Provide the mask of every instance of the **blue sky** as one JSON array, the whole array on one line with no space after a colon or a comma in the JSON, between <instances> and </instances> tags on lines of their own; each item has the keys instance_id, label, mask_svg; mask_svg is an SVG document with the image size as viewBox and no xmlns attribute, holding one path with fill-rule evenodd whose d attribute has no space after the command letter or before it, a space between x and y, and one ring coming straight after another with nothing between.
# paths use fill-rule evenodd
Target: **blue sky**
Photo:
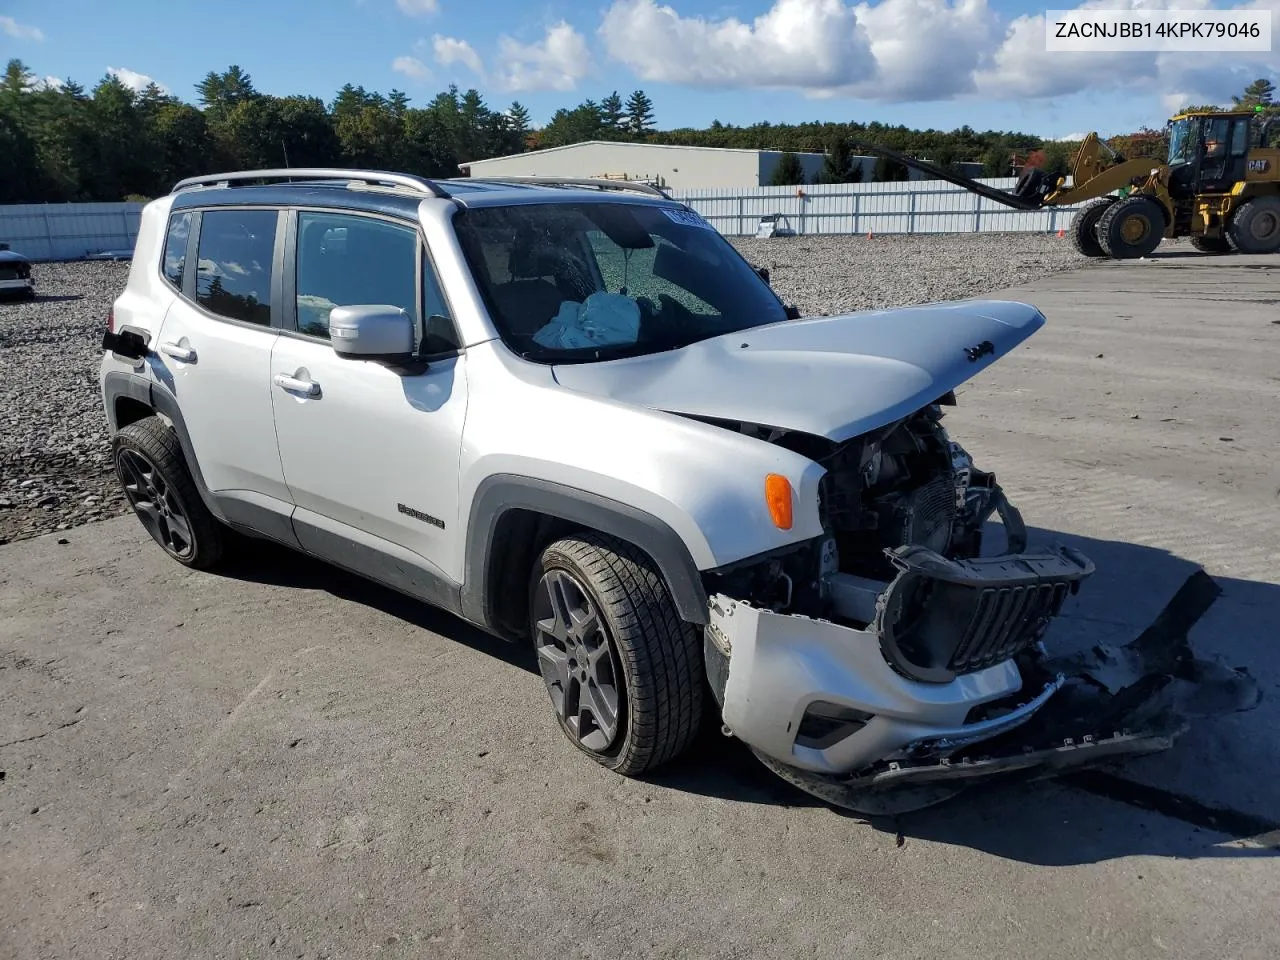
<instances>
[{"instance_id":1,"label":"blue sky","mask_svg":"<svg viewBox=\"0 0 1280 960\"><path fill-rule=\"evenodd\" d=\"M134 85L151 79L188 101L196 99L193 86L206 72L239 63L268 94L316 94L327 101L346 82L385 92L398 87L420 104L450 83L478 88L492 107L504 108L518 98L542 124L557 107L642 87L654 101L658 126L821 120L877 120L916 127L1014 129L1055 138L1093 130L1106 134L1157 125L1182 102L1224 102L1259 75L1280 82L1280 49L1253 54L1045 53L1042 7L1017 0L746 0L732 4L706 0L363 0L222 0L208 5L179 0L116 0L108 6L88 0L8 0L0 10L0 58L21 57L40 78L73 79L89 87L110 69ZM1171 5L1157 0L1094 0L1098 8ZM1280 35L1280 0L1252 0L1231 6L1270 9ZM1214 8L1210 0L1185 0L1177 6Z\"/></svg>"}]
</instances>

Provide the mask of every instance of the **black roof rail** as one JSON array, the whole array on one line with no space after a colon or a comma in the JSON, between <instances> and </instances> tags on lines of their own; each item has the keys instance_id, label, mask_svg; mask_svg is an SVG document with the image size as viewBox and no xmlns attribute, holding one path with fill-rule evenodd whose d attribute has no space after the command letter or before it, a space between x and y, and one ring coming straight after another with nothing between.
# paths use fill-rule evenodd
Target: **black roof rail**
<instances>
[{"instance_id":1,"label":"black roof rail","mask_svg":"<svg viewBox=\"0 0 1280 960\"><path fill-rule=\"evenodd\" d=\"M263 180L327 180L356 182L372 185L388 185L401 187L440 198L451 199L450 195L434 181L415 175L375 170L333 168L285 168L280 169L245 170L186 178L174 185L170 194L199 187L228 186L234 183Z\"/></svg>"},{"instance_id":2,"label":"black roof rail","mask_svg":"<svg viewBox=\"0 0 1280 960\"><path fill-rule=\"evenodd\" d=\"M602 190L629 191L671 199L668 195L659 188L639 181L633 181L596 178L533 176L482 176L471 178L458 178L459 182L484 182L522 184L534 186L577 187L592 187Z\"/></svg>"}]
</instances>

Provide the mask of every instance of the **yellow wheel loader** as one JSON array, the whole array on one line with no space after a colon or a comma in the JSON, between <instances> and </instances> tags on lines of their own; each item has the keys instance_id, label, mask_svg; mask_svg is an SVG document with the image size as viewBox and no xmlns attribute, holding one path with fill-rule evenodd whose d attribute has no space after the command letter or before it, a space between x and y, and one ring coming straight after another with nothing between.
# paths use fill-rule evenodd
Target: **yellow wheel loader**
<instances>
[{"instance_id":1,"label":"yellow wheel loader","mask_svg":"<svg viewBox=\"0 0 1280 960\"><path fill-rule=\"evenodd\" d=\"M1169 148L1167 159L1123 158L1091 132L1080 145L1071 164L1071 185L1038 169L1025 170L1012 191L1000 190L931 163L910 158L890 149L860 142L853 144L1016 209L1032 210L1090 202L1076 213L1069 231L1077 249L1086 256L1131 259L1148 255L1165 239L1190 237L1194 248L1204 252L1275 253L1280 246L1280 115L1266 116L1260 111L1186 112L1168 120Z\"/></svg>"}]
</instances>

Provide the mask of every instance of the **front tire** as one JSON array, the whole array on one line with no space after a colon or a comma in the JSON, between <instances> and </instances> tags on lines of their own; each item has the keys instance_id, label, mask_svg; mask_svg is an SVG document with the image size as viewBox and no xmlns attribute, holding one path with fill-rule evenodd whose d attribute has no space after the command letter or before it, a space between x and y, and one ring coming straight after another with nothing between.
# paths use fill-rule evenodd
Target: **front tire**
<instances>
[{"instance_id":1,"label":"front tire","mask_svg":"<svg viewBox=\"0 0 1280 960\"><path fill-rule=\"evenodd\" d=\"M704 706L704 682L699 631L679 616L662 575L647 555L625 542L587 531L555 542L543 550L530 581L530 629L540 669L563 733L577 748L608 769L633 777L656 768L684 753L699 732Z\"/></svg>"},{"instance_id":2,"label":"front tire","mask_svg":"<svg viewBox=\"0 0 1280 960\"><path fill-rule=\"evenodd\" d=\"M1114 203L1102 214L1097 227L1097 238L1107 255L1116 259L1134 259L1146 256L1155 250L1162 240L1165 227L1164 209L1156 200L1144 195L1132 195Z\"/></svg>"},{"instance_id":3,"label":"front tire","mask_svg":"<svg viewBox=\"0 0 1280 960\"><path fill-rule=\"evenodd\" d=\"M175 433L156 416L149 416L121 429L112 439L113 463L125 497L144 527L171 558L187 567L204 570L214 567L222 558L226 545L223 529L206 507L196 488Z\"/></svg>"},{"instance_id":4,"label":"front tire","mask_svg":"<svg viewBox=\"0 0 1280 960\"><path fill-rule=\"evenodd\" d=\"M1118 200L1114 197L1104 197L1093 201L1079 210L1071 222L1070 233L1074 245L1079 253L1090 258L1101 258L1107 256L1097 236L1097 226L1104 213Z\"/></svg>"}]
</instances>

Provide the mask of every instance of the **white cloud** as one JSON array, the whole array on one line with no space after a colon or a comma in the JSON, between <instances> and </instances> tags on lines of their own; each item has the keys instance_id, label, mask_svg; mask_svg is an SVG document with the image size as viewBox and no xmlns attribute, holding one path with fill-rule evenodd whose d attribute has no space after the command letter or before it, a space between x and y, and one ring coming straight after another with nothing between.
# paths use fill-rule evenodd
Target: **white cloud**
<instances>
[{"instance_id":1,"label":"white cloud","mask_svg":"<svg viewBox=\"0 0 1280 960\"><path fill-rule=\"evenodd\" d=\"M30 85L30 89L37 91L52 90L60 90L65 87L65 83L63 79L52 75L48 75L40 79L34 80Z\"/></svg>"},{"instance_id":2,"label":"white cloud","mask_svg":"<svg viewBox=\"0 0 1280 960\"><path fill-rule=\"evenodd\" d=\"M585 40L572 26L562 21L555 26L548 28L542 41L523 44L504 34L498 41L499 55L498 83L507 91L522 91L545 90L566 91L574 89L578 81L584 78L591 70L591 56Z\"/></svg>"},{"instance_id":3,"label":"white cloud","mask_svg":"<svg viewBox=\"0 0 1280 960\"><path fill-rule=\"evenodd\" d=\"M397 56L392 63L392 70L414 80L425 80L431 76L431 72L427 65L417 58L410 56Z\"/></svg>"},{"instance_id":4,"label":"white cloud","mask_svg":"<svg viewBox=\"0 0 1280 960\"><path fill-rule=\"evenodd\" d=\"M127 68L120 68L108 66L106 72L117 79L125 86L137 93L145 89L148 85L155 83L162 93L168 94L169 90L163 85L158 83L150 76L136 72Z\"/></svg>"},{"instance_id":5,"label":"white cloud","mask_svg":"<svg viewBox=\"0 0 1280 960\"><path fill-rule=\"evenodd\" d=\"M482 76L484 72L480 56L468 42L451 37L442 36L438 34L433 37L432 44L436 61L444 66L458 62L463 63L473 72Z\"/></svg>"},{"instance_id":6,"label":"white cloud","mask_svg":"<svg viewBox=\"0 0 1280 960\"><path fill-rule=\"evenodd\" d=\"M609 55L628 66L641 80L711 87L793 87L814 91L855 82L866 76L873 67L868 36L858 23L855 11L840 0L778 0L771 9L748 24L730 16L719 20L682 16L669 5L660 5L653 0L616 0L605 14L599 31Z\"/></svg>"},{"instance_id":7,"label":"white cloud","mask_svg":"<svg viewBox=\"0 0 1280 960\"><path fill-rule=\"evenodd\" d=\"M15 39L40 42L44 40L44 35L39 28L23 24L8 16L0 16L0 31Z\"/></svg>"},{"instance_id":8,"label":"white cloud","mask_svg":"<svg viewBox=\"0 0 1280 960\"><path fill-rule=\"evenodd\" d=\"M439 0L396 0L398 8L404 13L411 16L430 16L439 12Z\"/></svg>"},{"instance_id":9,"label":"white cloud","mask_svg":"<svg viewBox=\"0 0 1280 960\"><path fill-rule=\"evenodd\" d=\"M1089 91L1129 96L1135 93L1163 96L1165 103L1224 102L1258 76L1280 76L1280 58L1274 52L1208 53L1111 52L1067 53L1046 51L1043 14L1005 19L984 0L775 0L766 12L747 23L727 14L712 17L686 16L659 0L614 0L602 18L599 32L609 57L628 66L640 80L714 88L786 88L815 97L843 96L885 102L937 101L969 97L1010 101L1048 99ZM1280 0L1258 0L1226 5L1197 0L1088 0L1075 9L1205 9L1272 10L1273 30L1280 30Z\"/></svg>"}]
</instances>

